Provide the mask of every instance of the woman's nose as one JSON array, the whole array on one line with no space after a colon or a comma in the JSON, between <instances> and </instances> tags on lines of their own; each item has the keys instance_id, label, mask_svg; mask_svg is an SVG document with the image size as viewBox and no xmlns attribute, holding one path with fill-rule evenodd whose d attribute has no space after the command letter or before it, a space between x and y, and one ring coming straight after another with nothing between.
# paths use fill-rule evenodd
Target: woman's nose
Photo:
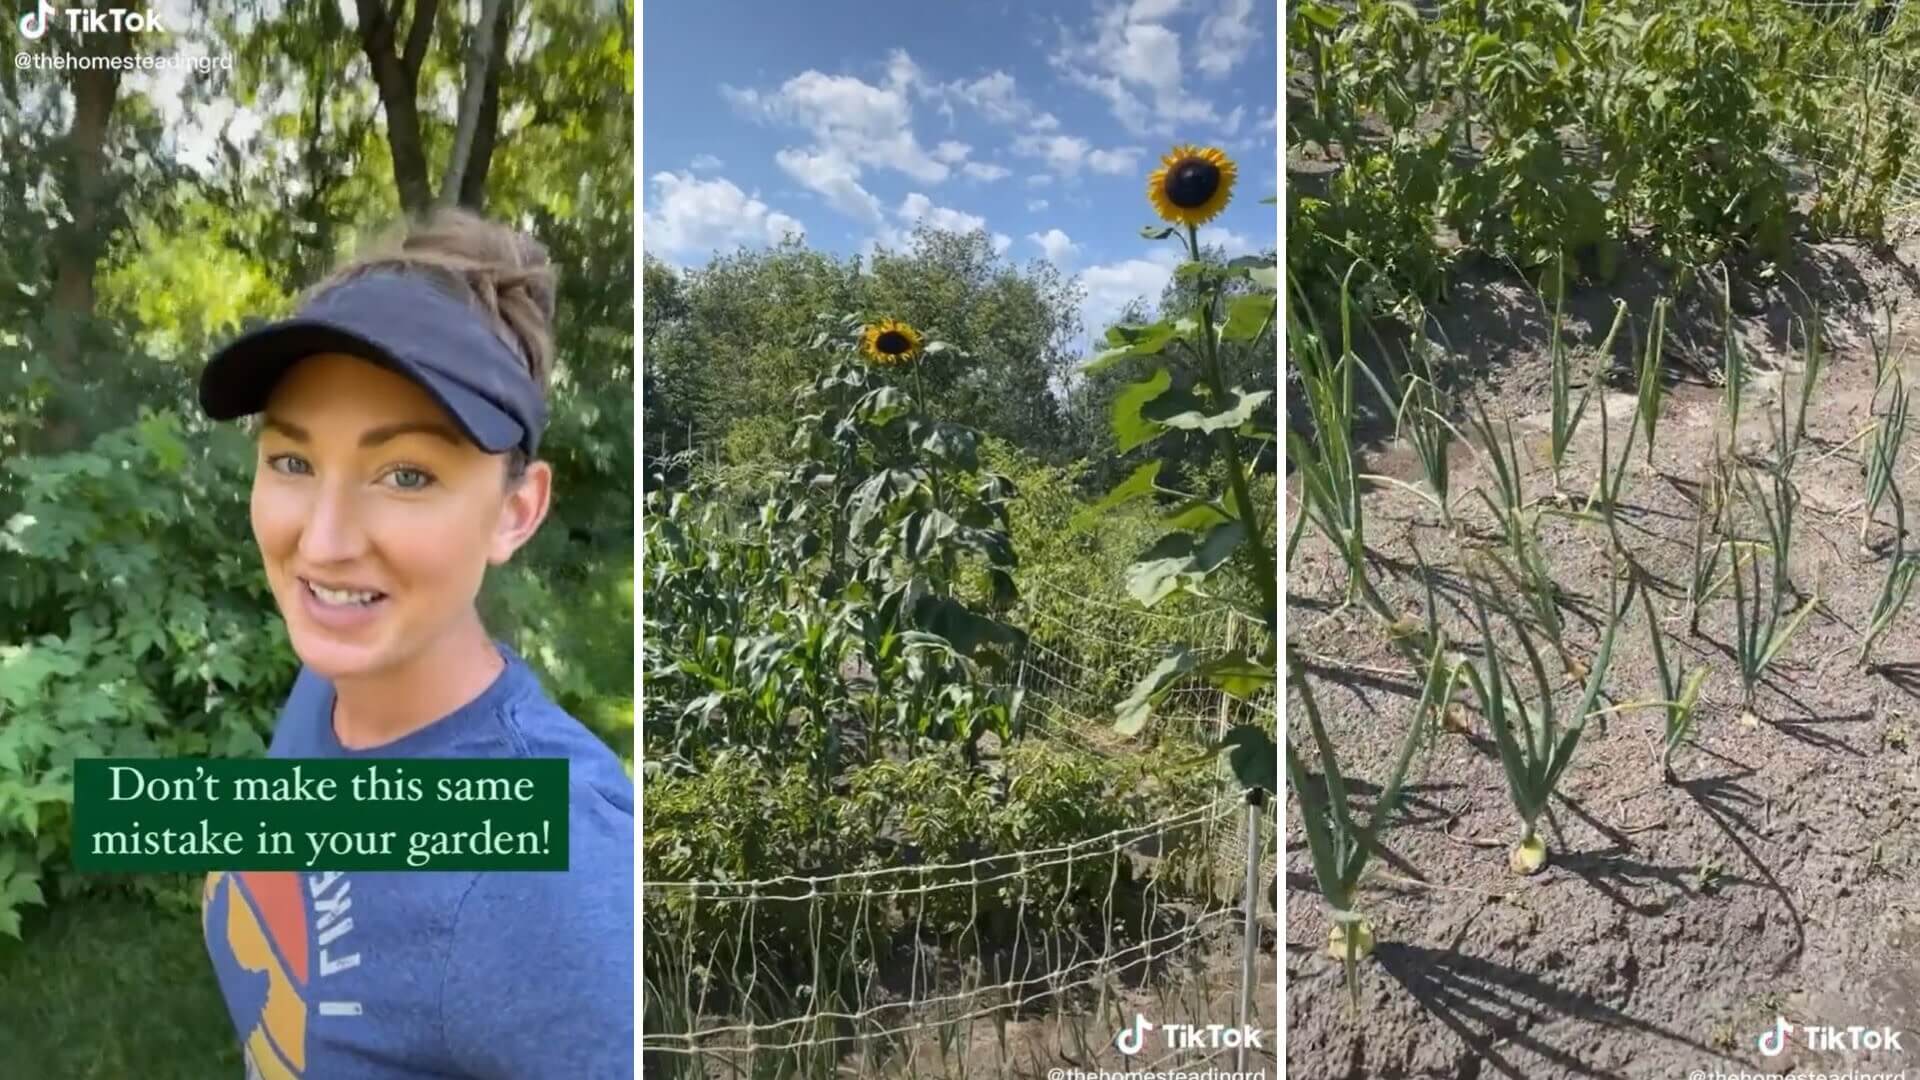
<instances>
[{"instance_id":1,"label":"woman's nose","mask_svg":"<svg viewBox=\"0 0 1920 1080\"><path fill-rule=\"evenodd\" d=\"M336 484L319 484L302 525L298 548L303 561L313 565L350 561L364 554L369 546L367 532L354 493Z\"/></svg>"}]
</instances>

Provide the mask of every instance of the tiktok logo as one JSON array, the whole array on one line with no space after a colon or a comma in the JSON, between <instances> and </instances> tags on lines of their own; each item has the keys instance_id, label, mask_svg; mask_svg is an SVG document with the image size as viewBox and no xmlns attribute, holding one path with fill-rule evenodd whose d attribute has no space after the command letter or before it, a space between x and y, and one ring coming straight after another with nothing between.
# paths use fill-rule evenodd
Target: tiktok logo
<instances>
[{"instance_id":1,"label":"tiktok logo","mask_svg":"<svg viewBox=\"0 0 1920 1080\"><path fill-rule=\"evenodd\" d=\"M1758 1048L1762 1054L1768 1057L1777 1056L1784 1052L1787 1035L1793 1030L1793 1026L1777 1014L1773 1030L1761 1034L1758 1038Z\"/></svg>"},{"instance_id":2,"label":"tiktok logo","mask_svg":"<svg viewBox=\"0 0 1920 1080\"><path fill-rule=\"evenodd\" d=\"M35 10L24 15L19 19L18 27L21 34L30 39L37 39L43 36L49 28L53 16L57 14L57 10L52 4L40 0L36 3Z\"/></svg>"},{"instance_id":3,"label":"tiktok logo","mask_svg":"<svg viewBox=\"0 0 1920 1080\"><path fill-rule=\"evenodd\" d=\"M1143 1048L1146 1032L1154 1029L1156 1025L1146 1020L1143 1015L1136 1013L1133 1024L1117 1033L1113 1044L1121 1055L1130 1057L1139 1054Z\"/></svg>"}]
</instances>

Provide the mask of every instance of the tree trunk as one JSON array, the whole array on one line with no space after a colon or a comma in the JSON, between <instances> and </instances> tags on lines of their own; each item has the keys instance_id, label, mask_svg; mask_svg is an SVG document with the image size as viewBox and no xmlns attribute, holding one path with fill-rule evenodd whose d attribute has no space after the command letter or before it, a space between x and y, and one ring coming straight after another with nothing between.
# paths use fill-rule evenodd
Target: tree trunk
<instances>
[{"instance_id":1,"label":"tree trunk","mask_svg":"<svg viewBox=\"0 0 1920 1080\"><path fill-rule=\"evenodd\" d=\"M431 207L432 193L422 142L417 98L419 74L430 39L438 0L416 0L403 53L396 53L396 11L390 11L382 0L356 0L362 45L370 63L384 111L397 191L404 210L411 215L423 214Z\"/></svg>"},{"instance_id":2,"label":"tree trunk","mask_svg":"<svg viewBox=\"0 0 1920 1080\"><path fill-rule=\"evenodd\" d=\"M439 200L440 205L451 205L463 191L463 177L469 170L469 158L475 146L475 138L495 54L494 43L503 0L482 0L482 5L471 35L466 72L454 141L443 178Z\"/></svg>"},{"instance_id":3,"label":"tree trunk","mask_svg":"<svg viewBox=\"0 0 1920 1080\"><path fill-rule=\"evenodd\" d=\"M65 143L67 172L62 194L72 220L58 232L53 248L56 262L51 304L61 323L73 323L90 317L94 309L94 271L107 239L99 234L106 167L106 140L119 86L119 71L97 68L72 73L74 112ZM94 56L124 55L131 50L125 33L103 33L84 37L83 54ZM62 330L59 362L70 367L78 358L70 353L78 340Z\"/></svg>"},{"instance_id":4,"label":"tree trunk","mask_svg":"<svg viewBox=\"0 0 1920 1080\"><path fill-rule=\"evenodd\" d=\"M491 61L488 66L473 147L459 187L459 204L476 212L484 209L486 182L490 169L491 156L498 138L500 84L505 65L508 42L514 21L513 0L501 0L498 21L494 32Z\"/></svg>"}]
</instances>

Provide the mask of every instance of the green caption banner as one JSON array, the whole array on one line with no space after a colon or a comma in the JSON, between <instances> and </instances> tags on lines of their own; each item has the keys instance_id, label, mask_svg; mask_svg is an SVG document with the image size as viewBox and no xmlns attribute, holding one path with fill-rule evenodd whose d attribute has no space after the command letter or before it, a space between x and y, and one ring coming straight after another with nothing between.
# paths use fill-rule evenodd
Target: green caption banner
<instances>
[{"instance_id":1,"label":"green caption banner","mask_svg":"<svg viewBox=\"0 0 1920 1080\"><path fill-rule=\"evenodd\" d=\"M568 866L568 761L564 759L113 759L76 760L72 847L75 869L84 872L567 870Z\"/></svg>"}]
</instances>

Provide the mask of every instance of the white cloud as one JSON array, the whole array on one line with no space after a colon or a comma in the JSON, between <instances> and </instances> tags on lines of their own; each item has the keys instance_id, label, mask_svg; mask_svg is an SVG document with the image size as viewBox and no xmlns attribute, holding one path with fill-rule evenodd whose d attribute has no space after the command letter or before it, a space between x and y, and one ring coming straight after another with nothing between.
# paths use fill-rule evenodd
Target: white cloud
<instances>
[{"instance_id":1,"label":"white cloud","mask_svg":"<svg viewBox=\"0 0 1920 1080\"><path fill-rule=\"evenodd\" d=\"M910 226L919 222L938 230L963 233L986 229L986 221L983 217L951 208L932 205L930 197L914 191L905 197L897 211L897 217Z\"/></svg>"},{"instance_id":2,"label":"white cloud","mask_svg":"<svg viewBox=\"0 0 1920 1080\"><path fill-rule=\"evenodd\" d=\"M1130 20L1145 21L1161 19L1178 12L1183 6L1183 0L1134 0L1128 15Z\"/></svg>"},{"instance_id":3,"label":"white cloud","mask_svg":"<svg viewBox=\"0 0 1920 1080\"><path fill-rule=\"evenodd\" d=\"M654 194L643 218L644 242L648 250L671 255L702 255L713 251L775 244L788 235L805 236L804 227L795 218L774 210L724 178L700 179L688 174L663 172L653 175Z\"/></svg>"},{"instance_id":4,"label":"white cloud","mask_svg":"<svg viewBox=\"0 0 1920 1080\"><path fill-rule=\"evenodd\" d=\"M1227 123L1210 102L1189 92L1183 81L1184 59L1210 78L1225 74L1245 58L1260 33L1254 25L1252 0L1219 0L1188 42L1166 20L1187 6L1173 0L1137 0L1131 5L1109 6L1078 31L1062 28L1060 47L1048 59L1070 82L1105 98L1114 117L1133 135L1186 133L1198 126L1222 126Z\"/></svg>"},{"instance_id":5,"label":"white cloud","mask_svg":"<svg viewBox=\"0 0 1920 1080\"><path fill-rule=\"evenodd\" d=\"M1057 228L1051 228L1044 233L1029 233L1027 238L1041 248L1046 258L1057 265L1065 265L1078 248L1067 234Z\"/></svg>"},{"instance_id":6,"label":"white cloud","mask_svg":"<svg viewBox=\"0 0 1920 1080\"><path fill-rule=\"evenodd\" d=\"M994 182L1011 175L1011 171L1004 167L988 163L969 162L962 166L963 170L969 177L986 182Z\"/></svg>"},{"instance_id":7,"label":"white cloud","mask_svg":"<svg viewBox=\"0 0 1920 1080\"><path fill-rule=\"evenodd\" d=\"M1047 209L1049 205L1048 200L1041 199L1030 200L1027 204L1027 211L1037 213Z\"/></svg>"},{"instance_id":8,"label":"white cloud","mask_svg":"<svg viewBox=\"0 0 1920 1080\"><path fill-rule=\"evenodd\" d=\"M869 225L877 223L882 217L880 201L858 183L859 169L834 150L813 153L788 147L777 152L774 158L781 169L804 186L820 195L836 210Z\"/></svg>"},{"instance_id":9,"label":"white cloud","mask_svg":"<svg viewBox=\"0 0 1920 1080\"><path fill-rule=\"evenodd\" d=\"M812 68L788 80L772 93L722 86L722 94L742 112L753 117L793 125L809 132L814 140L813 154L834 151L842 159L857 166L894 169L924 183L939 183L950 175L950 168L919 145L912 129L912 107L908 92L918 73L904 52L896 51L889 65L888 85L874 86L852 76L827 74Z\"/></svg>"},{"instance_id":10,"label":"white cloud","mask_svg":"<svg viewBox=\"0 0 1920 1080\"><path fill-rule=\"evenodd\" d=\"M957 100L973 109L990 122L1008 126L1025 126L1038 132L1058 128L1058 120L1051 113L1042 111L1020 93L1016 79L1005 71L995 70L972 80L959 80L933 88L930 92L946 100Z\"/></svg>"},{"instance_id":11,"label":"white cloud","mask_svg":"<svg viewBox=\"0 0 1920 1080\"><path fill-rule=\"evenodd\" d=\"M1088 332L1098 338L1131 300L1142 299L1150 305L1157 303L1181 258L1169 247L1152 251L1148 257L1131 259L1089 267L1079 275L1086 294L1083 309L1083 321Z\"/></svg>"},{"instance_id":12,"label":"white cloud","mask_svg":"<svg viewBox=\"0 0 1920 1080\"><path fill-rule=\"evenodd\" d=\"M1135 172L1139 169L1139 160L1144 151L1138 147L1120 147L1109 150L1095 150L1088 154L1086 161L1089 168L1096 172L1113 175L1123 175Z\"/></svg>"},{"instance_id":13,"label":"white cloud","mask_svg":"<svg viewBox=\"0 0 1920 1080\"><path fill-rule=\"evenodd\" d=\"M1025 182L1027 186L1036 188L1050 186L1053 182L1053 178L1045 174L1035 174L1029 176Z\"/></svg>"},{"instance_id":14,"label":"white cloud","mask_svg":"<svg viewBox=\"0 0 1920 1080\"><path fill-rule=\"evenodd\" d=\"M1043 159L1051 170L1058 175L1070 176L1078 172L1084 158L1090 148L1086 139L1070 135L1023 135L1014 140L1013 146L1016 153Z\"/></svg>"},{"instance_id":15,"label":"white cloud","mask_svg":"<svg viewBox=\"0 0 1920 1080\"><path fill-rule=\"evenodd\" d=\"M1011 237L1002 233L993 233L991 239L992 246L996 255L1004 255L1014 242Z\"/></svg>"},{"instance_id":16,"label":"white cloud","mask_svg":"<svg viewBox=\"0 0 1920 1080\"><path fill-rule=\"evenodd\" d=\"M958 164L965 160L971 152L972 147L965 143L954 140L942 140L933 151L933 156L941 161L950 164Z\"/></svg>"},{"instance_id":17,"label":"white cloud","mask_svg":"<svg viewBox=\"0 0 1920 1080\"><path fill-rule=\"evenodd\" d=\"M723 167L724 162L713 155L702 153L693 158L690 164L690 169L694 171L715 171Z\"/></svg>"},{"instance_id":18,"label":"white cloud","mask_svg":"<svg viewBox=\"0 0 1920 1080\"><path fill-rule=\"evenodd\" d=\"M1253 0L1221 0L1218 11L1208 16L1201 24L1195 46L1195 66L1208 78L1219 78L1225 76L1246 57L1260 35L1253 23Z\"/></svg>"}]
</instances>

